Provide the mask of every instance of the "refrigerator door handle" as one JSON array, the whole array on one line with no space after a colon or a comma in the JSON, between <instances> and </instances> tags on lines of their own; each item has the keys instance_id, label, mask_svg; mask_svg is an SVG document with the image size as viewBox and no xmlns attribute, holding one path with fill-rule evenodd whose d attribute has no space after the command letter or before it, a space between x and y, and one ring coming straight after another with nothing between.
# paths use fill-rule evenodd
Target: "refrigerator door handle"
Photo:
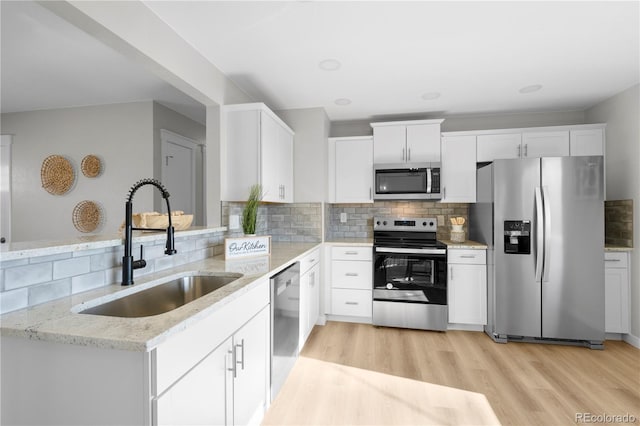
<instances>
[{"instance_id":1,"label":"refrigerator door handle","mask_svg":"<svg viewBox=\"0 0 640 426\"><path fill-rule=\"evenodd\" d=\"M536 186L535 191L536 220L536 257L535 278L536 282L540 282L542 278L544 237L544 217L542 195L541 188Z\"/></svg>"},{"instance_id":2,"label":"refrigerator door handle","mask_svg":"<svg viewBox=\"0 0 640 426\"><path fill-rule=\"evenodd\" d=\"M549 240L551 232L551 220L550 207L549 202L550 198L547 187L543 185L542 190L543 194L544 220L544 249L543 274L542 281L545 282L549 281L549 262L551 258L550 253L550 244Z\"/></svg>"}]
</instances>

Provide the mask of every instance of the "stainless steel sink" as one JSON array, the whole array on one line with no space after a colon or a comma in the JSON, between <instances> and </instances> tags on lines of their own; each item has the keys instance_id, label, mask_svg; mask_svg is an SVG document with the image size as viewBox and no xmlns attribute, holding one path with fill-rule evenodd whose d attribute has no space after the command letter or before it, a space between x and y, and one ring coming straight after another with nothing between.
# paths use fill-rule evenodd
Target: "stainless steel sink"
<instances>
[{"instance_id":1,"label":"stainless steel sink","mask_svg":"<svg viewBox=\"0 0 640 426\"><path fill-rule=\"evenodd\" d=\"M240 278L242 274L227 274L223 275L193 275L176 279L145 289L79 312L85 314L133 318L151 316L171 311L218 289Z\"/></svg>"}]
</instances>

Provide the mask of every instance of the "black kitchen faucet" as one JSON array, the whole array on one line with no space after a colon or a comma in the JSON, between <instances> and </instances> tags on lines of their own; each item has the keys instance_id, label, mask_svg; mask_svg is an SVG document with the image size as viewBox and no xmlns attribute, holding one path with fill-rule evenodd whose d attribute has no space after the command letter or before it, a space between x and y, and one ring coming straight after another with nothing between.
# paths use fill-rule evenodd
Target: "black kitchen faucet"
<instances>
[{"instance_id":1,"label":"black kitchen faucet","mask_svg":"<svg viewBox=\"0 0 640 426\"><path fill-rule=\"evenodd\" d=\"M133 279L133 270L146 267L146 262L143 258L143 246L140 247L141 251L139 260L133 260L132 251L132 230L165 231L165 229L145 228L137 228L132 226L132 201L134 193L141 187L147 185L152 185L159 189L166 202L168 217L168 227L166 228L167 238L165 249L165 254L170 255L176 254L174 239L174 229L172 225L172 216L169 201L170 194L162 184L156 179L147 178L139 181L132 186L129 192L125 207L125 230L124 253L122 260L122 286L134 284Z\"/></svg>"}]
</instances>

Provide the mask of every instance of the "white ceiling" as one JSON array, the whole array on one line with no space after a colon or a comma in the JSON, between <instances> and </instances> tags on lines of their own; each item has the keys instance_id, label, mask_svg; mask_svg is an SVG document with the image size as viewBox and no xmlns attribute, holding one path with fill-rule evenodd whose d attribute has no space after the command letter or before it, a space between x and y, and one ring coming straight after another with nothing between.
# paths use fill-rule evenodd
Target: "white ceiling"
<instances>
[{"instance_id":1,"label":"white ceiling","mask_svg":"<svg viewBox=\"0 0 640 426\"><path fill-rule=\"evenodd\" d=\"M206 112L204 106L96 39L34 2L28 1L2 1L0 2L1 20L0 26L1 34L1 109L2 113L81 106L155 100L199 122L204 124Z\"/></svg>"},{"instance_id":2,"label":"white ceiling","mask_svg":"<svg viewBox=\"0 0 640 426\"><path fill-rule=\"evenodd\" d=\"M267 103L273 110L324 107L332 121L376 118L393 115L422 115L426 117L530 111L583 110L640 82L639 2L560 2L304 1L290 2L256 1L145 1L146 5L255 100ZM2 112L155 99L203 123L204 107L85 33L35 3L1 1L2 12ZM342 65L337 71L322 71L317 65L324 59L337 59ZM538 92L521 94L518 89L535 84L543 85ZM344 98L351 100L350 105L338 106L334 100ZM441 97L426 101L422 95L437 92Z\"/></svg>"}]
</instances>

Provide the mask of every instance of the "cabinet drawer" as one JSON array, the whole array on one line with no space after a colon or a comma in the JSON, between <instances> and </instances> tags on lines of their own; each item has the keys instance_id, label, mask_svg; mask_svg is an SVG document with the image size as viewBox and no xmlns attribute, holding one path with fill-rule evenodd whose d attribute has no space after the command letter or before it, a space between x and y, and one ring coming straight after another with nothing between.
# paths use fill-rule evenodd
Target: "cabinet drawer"
<instances>
[{"instance_id":1,"label":"cabinet drawer","mask_svg":"<svg viewBox=\"0 0 640 426\"><path fill-rule=\"evenodd\" d=\"M448 256L448 263L453 264L479 264L486 265L486 250L468 249L450 249L447 254Z\"/></svg>"},{"instance_id":2,"label":"cabinet drawer","mask_svg":"<svg viewBox=\"0 0 640 426\"><path fill-rule=\"evenodd\" d=\"M364 317L371 317L372 313L372 290L333 289L331 293L332 297L332 309L331 313L334 315L355 316Z\"/></svg>"},{"instance_id":3,"label":"cabinet drawer","mask_svg":"<svg viewBox=\"0 0 640 426\"><path fill-rule=\"evenodd\" d=\"M605 252L605 268L626 268L628 263L627 258L627 253L619 252Z\"/></svg>"},{"instance_id":4,"label":"cabinet drawer","mask_svg":"<svg viewBox=\"0 0 640 426\"><path fill-rule=\"evenodd\" d=\"M331 271L331 286L334 288L343 288L369 290L372 290L372 266L371 262L357 261L333 261Z\"/></svg>"},{"instance_id":5,"label":"cabinet drawer","mask_svg":"<svg viewBox=\"0 0 640 426\"><path fill-rule=\"evenodd\" d=\"M309 270L315 265L319 263L320 259L320 249L315 249L310 253L303 257L300 261L300 272L301 274Z\"/></svg>"},{"instance_id":6,"label":"cabinet drawer","mask_svg":"<svg viewBox=\"0 0 640 426\"><path fill-rule=\"evenodd\" d=\"M340 246L336 247L332 247L331 256L332 254L332 260L359 260L372 261L372 248L363 246L361 247L353 247Z\"/></svg>"}]
</instances>

